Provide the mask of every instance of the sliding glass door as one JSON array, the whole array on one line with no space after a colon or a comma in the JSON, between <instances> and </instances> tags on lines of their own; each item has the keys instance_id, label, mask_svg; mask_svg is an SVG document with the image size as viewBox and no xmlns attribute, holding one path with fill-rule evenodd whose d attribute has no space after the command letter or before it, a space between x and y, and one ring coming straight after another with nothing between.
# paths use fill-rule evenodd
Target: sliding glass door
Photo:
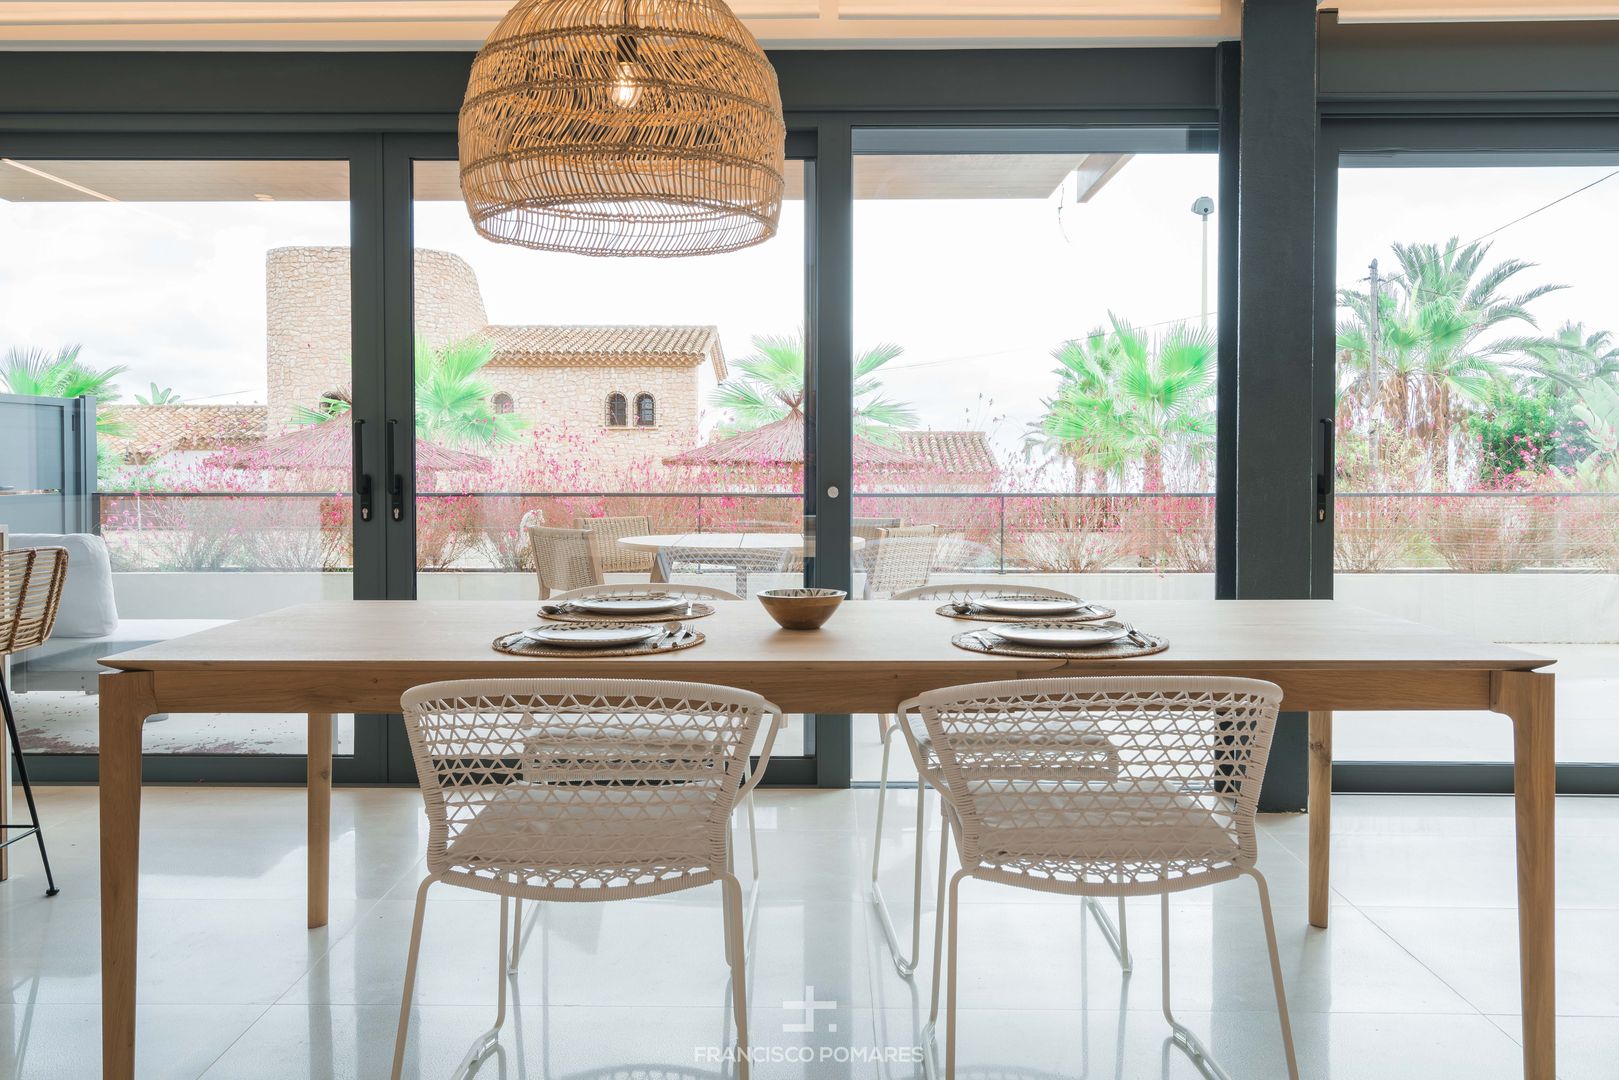
<instances>
[{"instance_id":1,"label":"sliding glass door","mask_svg":"<svg viewBox=\"0 0 1619 1080\"><path fill-rule=\"evenodd\" d=\"M1336 162L1335 317L1329 355L1337 432L1333 595L1341 600L1557 659L1559 785L1570 791L1612 791L1619 786L1612 692L1619 680L1619 403L1618 272L1599 239L1619 232L1619 152L1611 126L1420 125L1328 128ZM1486 714L1421 718L1392 714L1348 717L1334 731L1338 784L1350 789L1510 790L1511 733L1507 725Z\"/></svg>"},{"instance_id":2,"label":"sliding glass door","mask_svg":"<svg viewBox=\"0 0 1619 1080\"><path fill-rule=\"evenodd\" d=\"M47 514L40 498L0 499L0 517L11 545L52 544L73 532L68 589L51 642L13 658L11 674L24 751L39 758L33 774L44 779L93 777L97 744L96 659L286 605L355 596L357 556L352 513L354 362L350 152L335 143L227 140L109 144L13 141L0 167L0 328L0 383L11 419L52 408L51 399L88 397L85 424L94 428L83 460L63 462L58 443L6 458L6 488L62 489L61 482L33 479L72 473L93 494L83 515ZM157 716L146 726L147 774L156 779L293 779L302 775L308 728L304 716L228 715ZM333 725L339 777L381 778L381 720L342 716Z\"/></svg>"},{"instance_id":3,"label":"sliding glass door","mask_svg":"<svg viewBox=\"0 0 1619 1080\"><path fill-rule=\"evenodd\" d=\"M410 337L393 348L413 365L412 420L395 418L395 453L405 453L403 427L413 426L414 474L406 513L414 525L414 595L425 600L531 599L595 583L696 582L750 596L762 588L802 584L815 547L807 526L804 478L813 428L809 399L808 294L809 202L814 162L791 157L779 233L770 242L726 255L679 259L600 259L496 244L475 233L462 200L453 141L398 141L389 168L410 170ZM813 740L797 716L777 744L771 780L814 783ZM529 526L563 532L540 534L542 567ZM582 538L590 558L573 560L568 553Z\"/></svg>"},{"instance_id":4,"label":"sliding glass door","mask_svg":"<svg viewBox=\"0 0 1619 1080\"><path fill-rule=\"evenodd\" d=\"M853 594L878 602L915 585L985 581L1053 588L1122 608L1135 599L1213 598L1216 372L1218 160L1214 131L1178 127L1154 129L861 128L854 131ZM874 719L855 718L853 779L876 780L883 756ZM903 754L890 754L890 766L907 769Z\"/></svg>"}]
</instances>

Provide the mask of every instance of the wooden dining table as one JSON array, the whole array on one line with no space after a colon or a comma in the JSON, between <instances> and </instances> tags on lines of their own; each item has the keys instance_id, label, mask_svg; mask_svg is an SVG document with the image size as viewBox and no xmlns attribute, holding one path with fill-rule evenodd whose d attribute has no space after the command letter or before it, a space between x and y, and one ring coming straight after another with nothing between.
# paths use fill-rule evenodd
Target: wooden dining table
<instances>
[{"instance_id":1,"label":"wooden dining table","mask_svg":"<svg viewBox=\"0 0 1619 1080\"><path fill-rule=\"evenodd\" d=\"M326 923L332 714L397 712L402 692L421 683L451 678L549 676L680 679L732 685L758 692L789 713L891 713L902 700L927 689L985 680L1062 675L1215 674L1263 678L1283 688L1283 709L1311 713L1309 920L1326 927L1329 870L1331 725L1334 712L1411 711L1413 723L1435 711L1488 711L1506 716L1513 727L1524 1077L1553 1080L1555 1068L1554 897L1554 678L1546 658L1330 601L1129 602L1122 616L1171 643L1158 655L1106 660L1010 657L969 652L951 645L952 635L975 625L939 616L931 603L849 603L819 632L782 631L757 604L724 604L700 625L707 640L697 647L645 656L541 658L501 654L491 648L494 637L537 623L535 602L348 601L308 604L269 613L107 658L100 688L100 796L103 1077L130 1080L135 1076L136 976L143 722L162 712L301 713L309 717L309 926Z\"/></svg>"}]
</instances>

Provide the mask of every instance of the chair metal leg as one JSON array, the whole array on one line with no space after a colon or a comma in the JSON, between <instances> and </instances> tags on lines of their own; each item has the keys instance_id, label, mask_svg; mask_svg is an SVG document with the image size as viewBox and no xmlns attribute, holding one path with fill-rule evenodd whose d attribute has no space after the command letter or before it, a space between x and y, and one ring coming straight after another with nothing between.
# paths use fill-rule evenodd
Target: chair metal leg
<instances>
[{"instance_id":1,"label":"chair metal leg","mask_svg":"<svg viewBox=\"0 0 1619 1080\"><path fill-rule=\"evenodd\" d=\"M958 970L959 884L967 875L967 869L960 869L951 877L949 894L948 965L945 1020L946 1038L944 1080L954 1080L956 1073L957 1012Z\"/></svg>"},{"instance_id":2,"label":"chair metal leg","mask_svg":"<svg viewBox=\"0 0 1619 1080\"><path fill-rule=\"evenodd\" d=\"M1232 1080L1200 1040L1174 1017L1171 1006L1170 977L1170 941L1169 894L1164 892L1161 896L1161 933L1162 937L1161 992L1162 1013L1172 1029L1171 1039L1187 1056L1200 1073L1211 1080Z\"/></svg>"},{"instance_id":3,"label":"chair metal leg","mask_svg":"<svg viewBox=\"0 0 1619 1080\"><path fill-rule=\"evenodd\" d=\"M392 1080L400 1080L407 1039L411 1005L419 955L419 951L428 889L436 881L435 877L429 876L423 880L418 890L409 947L391 1075Z\"/></svg>"},{"instance_id":4,"label":"chair metal leg","mask_svg":"<svg viewBox=\"0 0 1619 1080\"><path fill-rule=\"evenodd\" d=\"M1298 1080L1299 1074L1286 997L1278 945L1266 880L1256 868L1249 868L1246 872L1253 877L1257 887L1266 934L1281 1033L1290 1080Z\"/></svg>"},{"instance_id":5,"label":"chair metal leg","mask_svg":"<svg viewBox=\"0 0 1619 1080\"><path fill-rule=\"evenodd\" d=\"M1110 948L1119 962L1122 972L1129 974L1133 969L1133 958L1129 948L1125 902L1122 896L1117 899L1118 920L1116 926L1095 897L1087 896L1084 900L1085 908L1095 920Z\"/></svg>"},{"instance_id":6,"label":"chair metal leg","mask_svg":"<svg viewBox=\"0 0 1619 1080\"><path fill-rule=\"evenodd\" d=\"M523 931L522 898L516 896L513 900L512 937L509 958L506 968L506 975L517 975L519 962L523 947Z\"/></svg>"},{"instance_id":7,"label":"chair metal leg","mask_svg":"<svg viewBox=\"0 0 1619 1080\"><path fill-rule=\"evenodd\" d=\"M881 715L878 721L884 726L881 733L883 748L870 885L871 896L894 966L902 978L911 978L920 955L921 911L924 854L926 785L919 780L917 792L917 828L914 864L913 899L910 956L906 957L901 951L896 930L887 904L881 890L879 872L886 804L887 785L892 737L898 721L890 715Z\"/></svg>"},{"instance_id":8,"label":"chair metal leg","mask_svg":"<svg viewBox=\"0 0 1619 1080\"><path fill-rule=\"evenodd\" d=\"M936 1037L939 1014L940 991L947 901L947 876L950 827L948 819L944 817L944 805L941 800L940 856L938 871L938 890L936 903L935 926L929 1017L921 1032L924 1072L927 1080L938 1080L937 1049Z\"/></svg>"},{"instance_id":9,"label":"chair metal leg","mask_svg":"<svg viewBox=\"0 0 1619 1080\"><path fill-rule=\"evenodd\" d=\"M456 1080L472 1075L493 1052L499 1049L498 1036L505 1022L507 1007L507 980L505 975L514 958L510 946L508 914L509 897L501 896L499 915L499 939L497 957L497 1015L492 1026L476 1038L451 1075Z\"/></svg>"},{"instance_id":10,"label":"chair metal leg","mask_svg":"<svg viewBox=\"0 0 1619 1080\"><path fill-rule=\"evenodd\" d=\"M0 826L0 847L8 847L32 834L36 839L47 880L46 896L56 896L60 890L55 886L30 780L28 776L10 696L4 679L0 677L0 705L3 709L5 724L18 779L22 787L29 816L29 825L4 823ZM4 831L18 830L17 836L6 836Z\"/></svg>"},{"instance_id":11,"label":"chair metal leg","mask_svg":"<svg viewBox=\"0 0 1619 1080\"><path fill-rule=\"evenodd\" d=\"M722 895L722 911L725 923L726 957L731 972L732 1000L737 1042L737 1080L749 1080L749 1044L747 1024L747 997L744 929L742 915L743 901L740 883L734 874L728 872L719 876Z\"/></svg>"}]
</instances>

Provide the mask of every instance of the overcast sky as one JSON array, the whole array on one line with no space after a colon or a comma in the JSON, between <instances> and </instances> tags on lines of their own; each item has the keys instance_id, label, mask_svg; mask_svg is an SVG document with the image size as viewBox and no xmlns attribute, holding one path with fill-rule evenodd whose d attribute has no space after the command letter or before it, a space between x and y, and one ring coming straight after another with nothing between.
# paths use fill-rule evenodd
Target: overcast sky
<instances>
[{"instance_id":1,"label":"overcast sky","mask_svg":"<svg viewBox=\"0 0 1619 1080\"><path fill-rule=\"evenodd\" d=\"M883 375L891 395L916 405L926 427L993 427L999 444L1010 449L1055 385L1050 349L1102 322L1110 309L1139 325L1199 317L1200 221L1190 210L1194 198L1216 194L1216 160L1212 155L1136 156L1089 204L1059 194L1047 199L952 201L866 201L856 206L856 346L891 340L906 350ZM127 396L156 380L192 400L264 400L264 256L272 246L348 243L346 205L286 202L220 204L0 203L0 347L81 342L92 365L129 364L121 383ZM491 320L506 323L712 323L732 359L746 355L751 334L794 332L803 319L804 258L802 203L788 204L777 240L728 256L678 260L595 260L490 244L475 237L459 202L419 203L416 222L418 245L457 252L476 268ZM1339 279L1357 281L1374 255L1390 268L1389 240L1474 239L1612 172L1611 166L1462 169L1347 169L1340 179ZM1522 282L1556 281L1574 286L1537 303L1547 332L1567 317L1619 329L1619 273L1610 239L1619 234L1619 177L1501 231L1493 255L1538 261Z\"/></svg>"}]
</instances>

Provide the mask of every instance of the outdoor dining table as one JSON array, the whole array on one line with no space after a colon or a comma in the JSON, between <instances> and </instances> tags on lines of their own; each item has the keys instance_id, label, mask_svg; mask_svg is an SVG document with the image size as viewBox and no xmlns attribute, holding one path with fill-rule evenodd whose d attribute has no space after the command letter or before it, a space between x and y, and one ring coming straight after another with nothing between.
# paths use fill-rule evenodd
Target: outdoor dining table
<instances>
[{"instance_id":1,"label":"outdoor dining table","mask_svg":"<svg viewBox=\"0 0 1619 1080\"><path fill-rule=\"evenodd\" d=\"M548 676L679 679L739 686L758 692L789 713L892 713L901 701L924 690L967 682L1057 675L1214 674L1263 678L1283 687L1283 709L1311 712L1310 921L1324 928L1327 912L1331 712L1411 710L1413 723L1436 710L1466 710L1502 713L1513 723L1524 1076L1552 1080L1555 1069L1554 903L1554 675L1543 670L1552 660L1330 601L1130 602L1127 618L1171 642L1167 652L1112 660L1009 657L964 651L950 643L963 624L937 615L929 603L847 603L820 632L783 631L755 604L728 604L703 622L706 641L698 647L643 656L558 658L506 655L490 648L494 637L536 623L534 602L349 601L308 604L269 613L108 658L100 689L100 796L103 1076L115 1080L134 1077L142 731L145 718L165 712L304 713L309 714L309 926L326 923L332 713L395 713L404 690L418 684L450 678Z\"/></svg>"}]
</instances>

